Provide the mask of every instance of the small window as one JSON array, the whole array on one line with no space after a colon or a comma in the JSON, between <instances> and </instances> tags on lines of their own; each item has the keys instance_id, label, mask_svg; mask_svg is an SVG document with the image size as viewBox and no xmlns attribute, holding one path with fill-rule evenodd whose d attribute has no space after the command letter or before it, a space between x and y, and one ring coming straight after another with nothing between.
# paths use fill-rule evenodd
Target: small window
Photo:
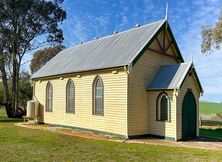
<instances>
[{"instance_id":1,"label":"small window","mask_svg":"<svg viewBox=\"0 0 222 162\"><path fill-rule=\"evenodd\" d=\"M93 114L96 115L103 115L104 113L104 95L103 97L104 90L103 83L101 78L97 76L94 81L93 86Z\"/></svg>"},{"instance_id":2,"label":"small window","mask_svg":"<svg viewBox=\"0 0 222 162\"><path fill-rule=\"evenodd\" d=\"M70 80L67 82L66 93L66 112L69 113L74 113L75 111L75 89L74 84L72 80Z\"/></svg>"},{"instance_id":3,"label":"small window","mask_svg":"<svg viewBox=\"0 0 222 162\"><path fill-rule=\"evenodd\" d=\"M156 116L158 121L170 121L170 110L169 106L170 108L169 98L165 92L163 92L158 96L157 101L157 114Z\"/></svg>"},{"instance_id":4,"label":"small window","mask_svg":"<svg viewBox=\"0 0 222 162\"><path fill-rule=\"evenodd\" d=\"M51 83L49 81L46 88L46 107L45 111L48 112L52 112L53 108L53 88Z\"/></svg>"}]
</instances>

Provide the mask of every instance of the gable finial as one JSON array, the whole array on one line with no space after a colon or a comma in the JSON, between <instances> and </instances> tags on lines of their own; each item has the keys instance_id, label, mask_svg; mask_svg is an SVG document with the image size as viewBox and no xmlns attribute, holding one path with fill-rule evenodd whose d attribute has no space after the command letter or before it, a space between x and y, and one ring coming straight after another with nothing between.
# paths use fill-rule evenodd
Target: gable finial
<instances>
[{"instance_id":1,"label":"gable finial","mask_svg":"<svg viewBox=\"0 0 222 162\"><path fill-rule=\"evenodd\" d=\"M165 29L167 29L168 17L168 0L166 0L166 9L165 18L166 22Z\"/></svg>"},{"instance_id":2,"label":"gable finial","mask_svg":"<svg viewBox=\"0 0 222 162\"><path fill-rule=\"evenodd\" d=\"M168 0L166 0L166 8L165 19L168 20Z\"/></svg>"}]
</instances>

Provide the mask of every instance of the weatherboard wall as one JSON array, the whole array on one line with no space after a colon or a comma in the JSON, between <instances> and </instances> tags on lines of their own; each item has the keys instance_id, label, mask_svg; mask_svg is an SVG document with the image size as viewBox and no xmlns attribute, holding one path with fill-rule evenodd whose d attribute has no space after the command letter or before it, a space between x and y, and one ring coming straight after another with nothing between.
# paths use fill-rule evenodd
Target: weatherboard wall
<instances>
[{"instance_id":1,"label":"weatherboard wall","mask_svg":"<svg viewBox=\"0 0 222 162\"><path fill-rule=\"evenodd\" d=\"M193 73L192 75L187 75L182 86L179 91L177 100L178 114L177 112L178 127L177 134L178 134L177 138L180 139L182 139L182 111L183 101L186 94L189 88L190 89L191 89L196 101L197 115L197 123L196 121L197 126L196 129L197 127L196 133L197 131L197 136L199 136L199 104L200 90L198 88L197 83L194 78L194 77Z\"/></svg>"},{"instance_id":2,"label":"weatherboard wall","mask_svg":"<svg viewBox=\"0 0 222 162\"><path fill-rule=\"evenodd\" d=\"M36 80L35 89L35 94L41 105L45 108L45 92L46 86L48 81L50 81L53 87L53 112L44 112L44 122L47 123L62 125L76 127L93 130L111 133L127 136L127 73L123 69L102 70L94 72L87 72L78 74L79 76L75 74L68 76L64 76L64 79L59 79L59 77L52 79L44 79L40 82ZM92 89L93 81L97 74L102 78L104 86L104 116L92 115ZM73 79L75 86L75 114L71 113L66 113L66 84L69 79ZM119 72L116 74L112 74L112 70Z\"/></svg>"},{"instance_id":3,"label":"weatherboard wall","mask_svg":"<svg viewBox=\"0 0 222 162\"><path fill-rule=\"evenodd\" d=\"M163 123L156 120L156 106L157 92L153 93L146 90L146 86L151 82L157 71L160 66L178 63L176 59L171 57L162 55L148 50L147 49L141 57L133 67L129 75L128 92L129 90L128 119L128 132L129 136L139 135L146 134L150 134L164 136L166 135L170 137L175 137L175 131L176 133L175 124L175 109L176 101L174 97L172 97L172 101L171 105L172 105L171 113L172 121L167 123ZM155 39L149 47L160 51L158 44ZM173 56L175 56L175 50L173 46L171 46L168 52ZM163 30L158 36L160 42L163 37ZM162 125L166 125L165 130L159 130L164 126ZM164 42L168 45L169 41ZM170 40L168 34L168 40ZM172 93L169 94L172 96Z\"/></svg>"},{"instance_id":4,"label":"weatherboard wall","mask_svg":"<svg viewBox=\"0 0 222 162\"><path fill-rule=\"evenodd\" d=\"M189 88L193 89L197 104L197 108L199 109L198 100L199 102L199 92L196 83L191 78L186 78L181 90L178 91L179 95L177 99L177 93L173 90L165 90L170 98L170 121L162 122L156 120L156 104L157 96L164 90L154 91L147 91L146 87L152 80L160 66L175 64L181 61L177 60L178 54L173 43L167 51L168 55L169 56L161 54L161 50L157 41L154 39L149 47L159 52L154 52L147 49L132 67L128 67L129 74L127 73L127 69L123 67L104 70L100 70L62 75L55 77L51 77L40 79L34 79L35 83L35 96L44 110L45 105L46 87L49 80L53 87L53 112L47 112L43 111L43 122L48 123L74 127L122 135L126 137L149 134L168 137L176 139L181 137L182 100L188 87ZM102 78L104 86L104 116L92 115L93 87L93 81L97 74ZM66 84L69 79L73 79L75 86L75 114L71 113L66 113ZM162 30L157 37L163 47L163 31ZM167 46L171 40L170 35L166 31L166 36L165 45ZM197 110L198 115L199 110Z\"/></svg>"},{"instance_id":5,"label":"weatherboard wall","mask_svg":"<svg viewBox=\"0 0 222 162\"><path fill-rule=\"evenodd\" d=\"M177 99L174 90L166 90L164 91L149 91L148 94L148 133L154 135L162 136L167 138L176 139L176 107L177 109L176 101ZM157 112L157 107L156 102L157 104L157 99L160 93L163 93L161 92L165 92L169 98L169 112L170 116L169 121L157 121L156 116Z\"/></svg>"}]
</instances>

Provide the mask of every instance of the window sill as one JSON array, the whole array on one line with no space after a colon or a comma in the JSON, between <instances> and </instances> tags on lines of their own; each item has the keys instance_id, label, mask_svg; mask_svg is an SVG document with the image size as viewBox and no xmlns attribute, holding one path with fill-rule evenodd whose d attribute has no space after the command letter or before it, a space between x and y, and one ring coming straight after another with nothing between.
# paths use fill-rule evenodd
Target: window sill
<instances>
[{"instance_id":1,"label":"window sill","mask_svg":"<svg viewBox=\"0 0 222 162\"><path fill-rule=\"evenodd\" d=\"M104 114L91 114L94 116L99 116L104 117Z\"/></svg>"},{"instance_id":2,"label":"window sill","mask_svg":"<svg viewBox=\"0 0 222 162\"><path fill-rule=\"evenodd\" d=\"M75 112L64 112L67 114L71 114L75 115Z\"/></svg>"},{"instance_id":3,"label":"window sill","mask_svg":"<svg viewBox=\"0 0 222 162\"><path fill-rule=\"evenodd\" d=\"M171 121L169 120L157 120L155 121L167 123L171 123Z\"/></svg>"}]
</instances>

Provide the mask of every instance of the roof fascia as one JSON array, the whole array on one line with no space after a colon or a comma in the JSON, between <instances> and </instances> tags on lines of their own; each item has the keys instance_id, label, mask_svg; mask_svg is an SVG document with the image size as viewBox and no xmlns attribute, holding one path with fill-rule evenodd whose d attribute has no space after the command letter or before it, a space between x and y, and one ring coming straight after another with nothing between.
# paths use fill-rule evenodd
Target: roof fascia
<instances>
[{"instance_id":1,"label":"roof fascia","mask_svg":"<svg viewBox=\"0 0 222 162\"><path fill-rule=\"evenodd\" d=\"M192 62L191 64L188 71L187 70L186 74L181 83L179 86L179 90L181 88L186 78L189 73L190 69L191 69L193 73L195 78L194 78L197 83L198 87L199 87L200 93L204 93L203 89L197 74L193 64Z\"/></svg>"},{"instance_id":2,"label":"roof fascia","mask_svg":"<svg viewBox=\"0 0 222 162\"><path fill-rule=\"evenodd\" d=\"M204 91L201 84L198 76L194 67L193 70L195 76L195 80L196 80L202 94L203 92L204 94Z\"/></svg>"},{"instance_id":3,"label":"roof fascia","mask_svg":"<svg viewBox=\"0 0 222 162\"><path fill-rule=\"evenodd\" d=\"M173 44L175 47L176 51L179 56L180 59L183 64L184 60L180 51L177 43L173 34L170 26L168 22L166 22L167 24L167 28L171 38L173 42Z\"/></svg>"},{"instance_id":4,"label":"roof fascia","mask_svg":"<svg viewBox=\"0 0 222 162\"><path fill-rule=\"evenodd\" d=\"M68 73L58 74L47 76L36 77L32 78L31 76L31 80L45 80L52 79L60 77L68 77L79 74L83 73L92 72L97 72L95 71L100 72L106 70L113 70L111 69L115 70L122 69L124 70L124 66L125 66L127 65L123 65L119 66L111 67L99 69L95 69L83 71L73 72Z\"/></svg>"}]
</instances>

